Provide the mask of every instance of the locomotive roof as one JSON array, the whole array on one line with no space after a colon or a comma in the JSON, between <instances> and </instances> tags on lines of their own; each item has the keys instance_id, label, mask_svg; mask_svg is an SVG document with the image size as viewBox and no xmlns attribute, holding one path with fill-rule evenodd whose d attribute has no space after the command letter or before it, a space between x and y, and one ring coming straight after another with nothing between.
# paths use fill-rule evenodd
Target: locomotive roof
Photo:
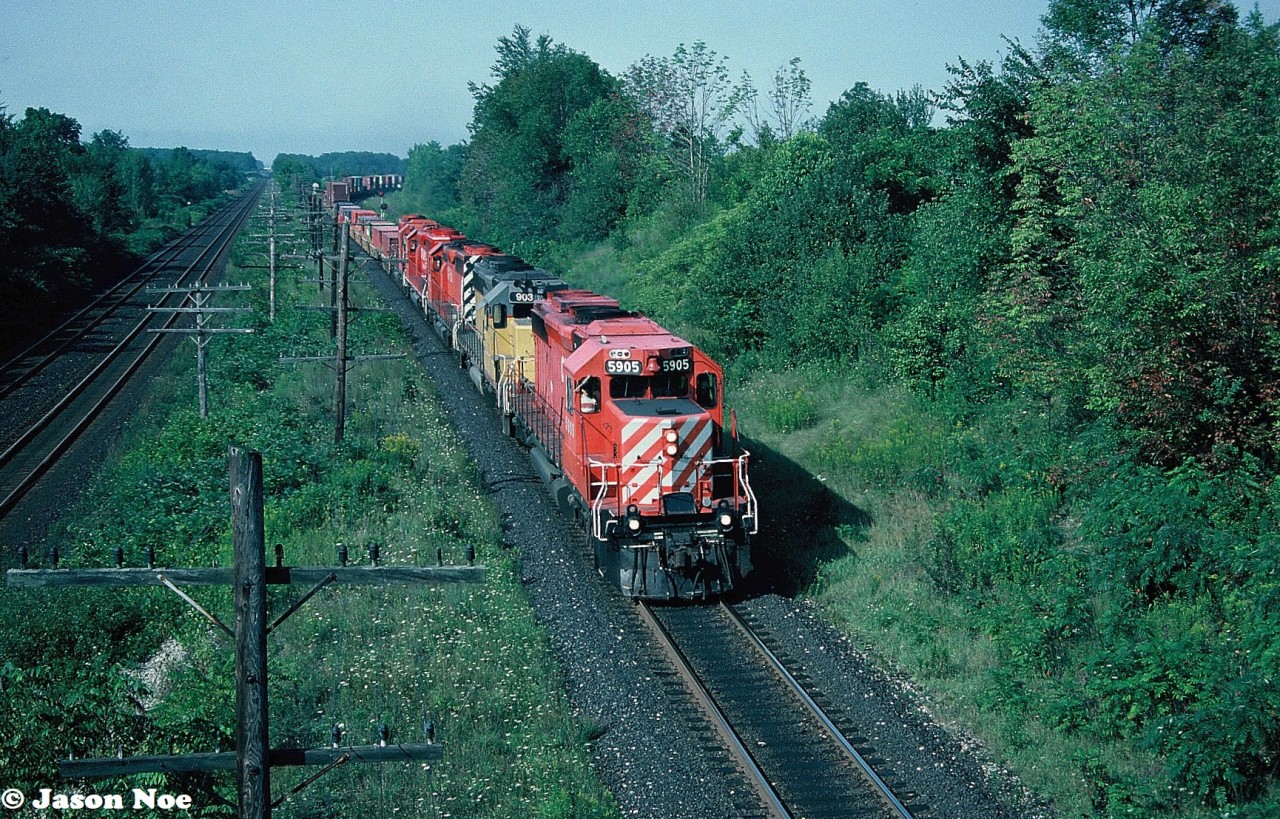
<instances>
[{"instance_id":1,"label":"locomotive roof","mask_svg":"<svg viewBox=\"0 0 1280 819\"><path fill-rule=\"evenodd\" d=\"M503 252L498 248L489 244L469 239L459 233L458 237L449 242L444 245L444 249L461 250L464 248L470 248L489 251L493 254L500 254Z\"/></svg>"},{"instance_id":2,"label":"locomotive roof","mask_svg":"<svg viewBox=\"0 0 1280 819\"><path fill-rule=\"evenodd\" d=\"M427 222L416 225L413 229L417 232L420 232L432 237L449 237L451 242L463 237L463 234L451 227L445 226L435 222Z\"/></svg>"},{"instance_id":3,"label":"locomotive roof","mask_svg":"<svg viewBox=\"0 0 1280 819\"><path fill-rule=\"evenodd\" d=\"M688 342L666 331L650 319L641 317L620 322L608 322L589 327L589 334L578 342L577 346L564 360L563 365L566 371L577 377L584 373L598 372L602 359L612 359L611 350L636 350L646 357L664 353L672 357L674 351L684 350L688 353L674 353L682 358L693 351L693 346ZM548 293L547 298L551 298L555 293Z\"/></svg>"},{"instance_id":4,"label":"locomotive roof","mask_svg":"<svg viewBox=\"0 0 1280 819\"><path fill-rule=\"evenodd\" d=\"M548 324L573 327L572 332L584 347L589 341L608 347L611 337L627 337L629 346L661 349L691 345L673 335L653 320L639 313L622 309L615 299L589 291L577 289L565 289L547 293L543 304L534 308Z\"/></svg>"},{"instance_id":5,"label":"locomotive roof","mask_svg":"<svg viewBox=\"0 0 1280 819\"><path fill-rule=\"evenodd\" d=\"M566 289L547 296L547 304L550 309L544 311L546 318L556 321L555 316L567 317L569 324L586 325L599 320L639 317L639 314L624 310L615 299L582 289Z\"/></svg>"},{"instance_id":6,"label":"locomotive roof","mask_svg":"<svg viewBox=\"0 0 1280 819\"><path fill-rule=\"evenodd\" d=\"M480 257L476 262L473 268L475 274L482 282L482 286L489 288L501 282L513 282L530 281L543 282L560 281L556 275L545 269L534 267L518 257L502 255Z\"/></svg>"},{"instance_id":7,"label":"locomotive roof","mask_svg":"<svg viewBox=\"0 0 1280 819\"><path fill-rule=\"evenodd\" d=\"M519 257L505 254L485 257L477 261L475 268L478 274L483 270L491 275L496 275L536 269Z\"/></svg>"}]
</instances>

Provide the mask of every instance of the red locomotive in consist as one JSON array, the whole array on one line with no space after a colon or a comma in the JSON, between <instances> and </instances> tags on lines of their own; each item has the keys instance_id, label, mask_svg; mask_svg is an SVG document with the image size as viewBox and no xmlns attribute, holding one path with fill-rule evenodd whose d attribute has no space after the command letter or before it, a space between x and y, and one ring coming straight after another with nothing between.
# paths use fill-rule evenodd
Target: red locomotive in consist
<instances>
[{"instance_id":1,"label":"red locomotive in consist","mask_svg":"<svg viewBox=\"0 0 1280 819\"><path fill-rule=\"evenodd\" d=\"M728 592L750 571L750 536L757 531L757 505L747 477L748 456L725 431L720 391L722 372L704 353L647 318L621 309L615 300L581 289L550 291L531 310L537 370L532 392L513 384L515 417L540 446L534 458L563 506L574 511L586 523L600 571L634 598L701 598Z\"/></svg>"},{"instance_id":2,"label":"red locomotive in consist","mask_svg":"<svg viewBox=\"0 0 1280 819\"><path fill-rule=\"evenodd\" d=\"M749 483L749 453L740 447L735 430L725 428L721 368L704 353L643 315L623 310L615 299L570 287L557 277L423 216L403 216L393 231L379 225L355 232L364 249L384 264L457 354L481 392L495 399L506 430L530 447L532 461L562 509L586 528L600 573L631 597L654 599L704 599L733 590L751 570L750 541L758 529L757 501ZM335 214L359 225L372 215L335 202Z\"/></svg>"}]
</instances>

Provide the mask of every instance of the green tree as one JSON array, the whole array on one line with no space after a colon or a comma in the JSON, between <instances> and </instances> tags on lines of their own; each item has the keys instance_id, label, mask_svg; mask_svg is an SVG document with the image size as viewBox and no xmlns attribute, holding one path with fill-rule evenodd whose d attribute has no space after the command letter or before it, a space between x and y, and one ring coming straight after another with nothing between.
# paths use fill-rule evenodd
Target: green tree
<instances>
[{"instance_id":1,"label":"green tree","mask_svg":"<svg viewBox=\"0 0 1280 819\"><path fill-rule=\"evenodd\" d=\"M415 145L409 153L404 184L404 193L409 206L435 218L456 208L460 203L458 184L466 157L466 147L460 144L451 145L446 149L434 140L424 144Z\"/></svg>"},{"instance_id":2,"label":"green tree","mask_svg":"<svg viewBox=\"0 0 1280 819\"><path fill-rule=\"evenodd\" d=\"M1203 49L1219 32L1230 31L1239 20L1232 4L1215 0L1051 0L1048 12L1043 19L1045 27L1045 51L1049 61L1067 68L1101 68L1112 54L1127 52L1147 34L1157 37L1165 48Z\"/></svg>"},{"instance_id":3,"label":"green tree","mask_svg":"<svg viewBox=\"0 0 1280 819\"><path fill-rule=\"evenodd\" d=\"M672 57L647 56L629 68L625 76L626 91L637 107L648 115L669 160L686 176L690 198L699 204L706 200L712 164L721 151L726 130L748 99L750 88L745 82L732 82L727 66L727 59L708 48L704 42L697 41L691 46L679 45Z\"/></svg>"},{"instance_id":4,"label":"green tree","mask_svg":"<svg viewBox=\"0 0 1280 819\"><path fill-rule=\"evenodd\" d=\"M776 69L767 93L767 112L763 115L759 110L758 93L749 77L744 73L742 84L744 91L744 112L755 134L757 144L764 138L775 137L784 140L789 139L805 127L807 116L812 107L811 82L800 66L801 57L793 57L787 64Z\"/></svg>"},{"instance_id":5,"label":"green tree","mask_svg":"<svg viewBox=\"0 0 1280 819\"><path fill-rule=\"evenodd\" d=\"M1274 462L1277 379L1275 214L1280 71L1275 29L1253 25L1220 34L1212 52L1168 47L1158 28L1141 37L1131 50L1113 57L1110 70L1047 86L1031 110L1037 134L1016 147L1014 167L1019 179L1012 261L993 292L1000 327L1018 340L1003 358L1043 387L1060 379L1051 374L1084 374L1090 407L1140 434L1149 457L1171 466L1191 455L1220 468L1245 451Z\"/></svg>"},{"instance_id":6,"label":"green tree","mask_svg":"<svg viewBox=\"0 0 1280 819\"><path fill-rule=\"evenodd\" d=\"M529 29L518 25L511 36L499 38L497 61L492 68L495 83L471 86L476 100L471 127L472 135L461 177L462 200L480 234L514 252L536 257L541 244L554 234L559 211L573 190L573 162L565 142L566 129L577 115L614 91L616 82L591 59L553 42L545 35L531 41Z\"/></svg>"},{"instance_id":7,"label":"green tree","mask_svg":"<svg viewBox=\"0 0 1280 819\"><path fill-rule=\"evenodd\" d=\"M871 188L882 191L888 196L891 210L897 213L908 213L933 196L935 159L931 155L934 137L930 124L934 107L927 95L918 87L891 97L876 92L863 83L858 83L831 105L818 130L833 146L850 175Z\"/></svg>"},{"instance_id":8,"label":"green tree","mask_svg":"<svg viewBox=\"0 0 1280 819\"><path fill-rule=\"evenodd\" d=\"M88 146L79 169L72 178L73 192L78 206L92 217L95 229L102 235L124 235L136 227L138 214L130 209L126 201L127 190L121 175L129 152L127 138L120 132L105 130L95 134Z\"/></svg>"}]
</instances>

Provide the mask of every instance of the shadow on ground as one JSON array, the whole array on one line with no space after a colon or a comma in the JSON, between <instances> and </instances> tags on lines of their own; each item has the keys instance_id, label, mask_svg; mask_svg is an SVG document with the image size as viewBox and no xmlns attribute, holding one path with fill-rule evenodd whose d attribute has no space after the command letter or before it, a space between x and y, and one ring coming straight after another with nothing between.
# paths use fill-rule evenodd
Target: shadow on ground
<instances>
[{"instance_id":1,"label":"shadow on ground","mask_svg":"<svg viewBox=\"0 0 1280 819\"><path fill-rule=\"evenodd\" d=\"M852 551L838 532L859 540L873 521L868 512L840 497L799 464L758 441L743 441L753 457L751 481L758 500L761 528L753 543L754 573L746 591L748 595L773 593L792 598L812 583L821 564L849 555Z\"/></svg>"}]
</instances>

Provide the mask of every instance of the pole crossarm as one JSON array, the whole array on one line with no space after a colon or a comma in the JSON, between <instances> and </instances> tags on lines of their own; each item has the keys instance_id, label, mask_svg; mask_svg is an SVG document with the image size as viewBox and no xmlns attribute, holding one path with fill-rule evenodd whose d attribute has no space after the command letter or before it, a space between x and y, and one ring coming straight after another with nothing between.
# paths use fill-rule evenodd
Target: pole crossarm
<instances>
[{"instance_id":1,"label":"pole crossarm","mask_svg":"<svg viewBox=\"0 0 1280 819\"><path fill-rule=\"evenodd\" d=\"M378 307L365 307L347 306L345 312L370 312L391 313L395 312L394 308ZM333 312L342 308L318 305L296 305L295 309L306 311L312 311ZM312 280L308 283L315 283L319 280Z\"/></svg>"},{"instance_id":2,"label":"pole crossarm","mask_svg":"<svg viewBox=\"0 0 1280 819\"><path fill-rule=\"evenodd\" d=\"M149 329L148 332L153 333L171 333L193 335L201 335L231 333L251 334L255 332L252 328L220 328L204 327L199 329L193 328L163 328Z\"/></svg>"},{"instance_id":3,"label":"pole crossarm","mask_svg":"<svg viewBox=\"0 0 1280 819\"><path fill-rule=\"evenodd\" d=\"M252 312L252 307L147 307L148 312L183 313L231 313Z\"/></svg>"},{"instance_id":4,"label":"pole crossarm","mask_svg":"<svg viewBox=\"0 0 1280 819\"><path fill-rule=\"evenodd\" d=\"M367 354L369 355L349 356L344 360L349 363L355 363L378 360L393 360L406 358L408 354ZM294 357L283 357L278 359L278 363L312 363L316 362L335 363L339 360L337 355L330 356Z\"/></svg>"},{"instance_id":5,"label":"pole crossarm","mask_svg":"<svg viewBox=\"0 0 1280 819\"><path fill-rule=\"evenodd\" d=\"M155 568L89 569L11 569L5 572L6 585L16 588L36 588L78 586L164 586L166 579L175 585L230 585L233 580L233 569L228 566L202 569ZM359 566L337 567L266 567L265 572L267 585L286 585L294 583L318 584L333 576L332 584L366 586L408 583L428 583L483 582L486 569L484 565L458 566Z\"/></svg>"},{"instance_id":6,"label":"pole crossarm","mask_svg":"<svg viewBox=\"0 0 1280 819\"><path fill-rule=\"evenodd\" d=\"M222 284L220 285L207 285L184 287L148 288L144 291L149 294L161 294L182 293L187 294L195 292L208 293L243 291L252 291L252 286L248 284L232 285Z\"/></svg>"},{"instance_id":7,"label":"pole crossarm","mask_svg":"<svg viewBox=\"0 0 1280 819\"><path fill-rule=\"evenodd\" d=\"M228 771L236 769L237 757L236 752L211 752L190 754L70 759L59 761L59 773L64 778L97 778L142 773L170 773ZM443 746L438 743L428 744L397 744L305 749L297 748L276 748L269 751L270 765L295 767L332 764L346 754L353 763L377 763L403 761L436 760L443 758Z\"/></svg>"}]
</instances>

